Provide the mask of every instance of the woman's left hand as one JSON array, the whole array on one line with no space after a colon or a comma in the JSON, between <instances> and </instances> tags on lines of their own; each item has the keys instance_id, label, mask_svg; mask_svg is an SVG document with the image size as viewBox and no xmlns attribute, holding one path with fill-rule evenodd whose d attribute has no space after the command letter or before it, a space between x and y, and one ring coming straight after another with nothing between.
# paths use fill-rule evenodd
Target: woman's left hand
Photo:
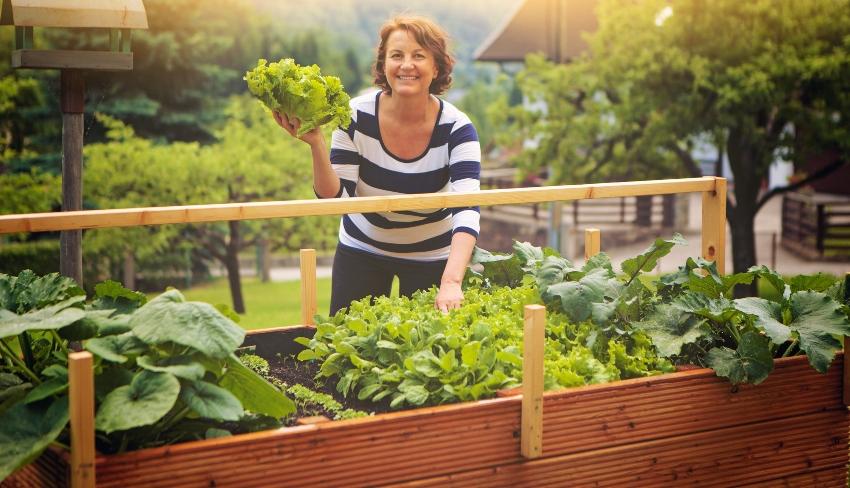
<instances>
[{"instance_id":1,"label":"woman's left hand","mask_svg":"<svg viewBox=\"0 0 850 488\"><path fill-rule=\"evenodd\" d=\"M460 283L454 282L449 282L445 283L441 283L435 302L435 308L441 311L446 314L450 310L459 308L464 298Z\"/></svg>"}]
</instances>

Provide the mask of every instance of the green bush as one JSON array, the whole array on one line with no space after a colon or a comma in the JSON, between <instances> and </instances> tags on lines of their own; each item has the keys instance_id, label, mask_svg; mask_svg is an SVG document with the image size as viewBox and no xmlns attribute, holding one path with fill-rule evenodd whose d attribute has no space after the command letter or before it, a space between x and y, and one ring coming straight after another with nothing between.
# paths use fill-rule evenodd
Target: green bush
<instances>
[{"instance_id":1,"label":"green bush","mask_svg":"<svg viewBox=\"0 0 850 488\"><path fill-rule=\"evenodd\" d=\"M15 275L26 269L31 269L36 275L43 275L59 271L59 240L39 240L30 242L4 244L0 245L0 273Z\"/></svg>"}]
</instances>

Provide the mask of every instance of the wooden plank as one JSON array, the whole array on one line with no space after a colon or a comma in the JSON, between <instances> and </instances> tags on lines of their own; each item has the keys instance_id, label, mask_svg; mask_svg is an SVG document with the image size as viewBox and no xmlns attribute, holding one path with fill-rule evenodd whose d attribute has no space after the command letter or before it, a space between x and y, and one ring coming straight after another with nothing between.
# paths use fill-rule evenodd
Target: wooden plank
<instances>
[{"instance_id":1,"label":"wooden plank","mask_svg":"<svg viewBox=\"0 0 850 488\"><path fill-rule=\"evenodd\" d=\"M751 460L781 454L760 476L770 480L787 475L786 465L800 467L799 453L805 450L812 471L823 469L823 455L846 455L846 428L846 412L841 406L842 352L825 376L810 369L804 356L778 360L773 374L760 386L744 385L734 390L710 370L703 369L578 388L544 394L545 456L530 462L573 455L571 466L580 471L600 465L591 477L610 470L615 476L599 478L606 483L627 485L636 468L620 469L620 461L638 455L640 469L652 469L652 459L644 457L644 447L652 448L686 473L689 463L708 453L706 460L734 470L749 462L750 470L763 469ZM379 415L368 418L324 423L182 444L98 458L98 486L134 487L151 486L266 486L270 480L286 480L291 486L362 486L380 483L395 483L470 470L480 473L500 472L523 460L516 437L520 430L521 398L515 397L427 408ZM747 435L760 436L760 432L746 431L748 426L770 420L794 420L783 426L771 424L766 433L776 435L770 451L749 450ZM563 472L531 471L528 486L566 485ZM829 438L829 454L820 443L801 442L809 434L798 430L811 427ZM683 457L676 457L680 446L668 443L666 451L659 443L681 435L693 436ZM697 434L714 432L731 444L720 448ZM831 417L824 424L808 422L809 416L829 413L841 414L840 422ZM493 479L504 487L519 480L498 475ZM580 457L590 450L602 457ZM489 475L476 481L490 480Z\"/></svg>"},{"instance_id":2,"label":"wooden plank","mask_svg":"<svg viewBox=\"0 0 850 488\"><path fill-rule=\"evenodd\" d=\"M702 255L704 259L717 262L717 269L720 274L725 274L726 255L725 251L726 239L726 178L716 178L716 186L711 190L703 192L702 205Z\"/></svg>"},{"instance_id":3,"label":"wooden plank","mask_svg":"<svg viewBox=\"0 0 850 488\"><path fill-rule=\"evenodd\" d=\"M850 361L847 360L847 353L850 348L850 336L844 336L843 341L843 347L845 358L843 365L843 385L842 389L843 393L843 400L845 405L850 406ZM844 281L844 304L850 304L850 272L845 274Z\"/></svg>"},{"instance_id":4,"label":"wooden plank","mask_svg":"<svg viewBox=\"0 0 850 488\"><path fill-rule=\"evenodd\" d=\"M786 477L800 477L805 474L843 469L847 456L847 414L839 410L724 429L714 430L626 445L611 449L588 450L565 456L549 457L410 481L405 483L388 483L380 486L435 487L469 487L502 486L531 487L557 486L586 487L656 486L706 486L719 487L738 486Z\"/></svg>"},{"instance_id":5,"label":"wooden plank","mask_svg":"<svg viewBox=\"0 0 850 488\"><path fill-rule=\"evenodd\" d=\"M0 233L35 232L181 223L190 223L342 214L349 213L379 212L543 202L629 196L712 191L715 187L714 178L693 178L687 179L558 186L501 190L484 190L477 192L461 192L336 199L240 203L101 210L60 213L41 213L0 216Z\"/></svg>"},{"instance_id":6,"label":"wooden plank","mask_svg":"<svg viewBox=\"0 0 850 488\"><path fill-rule=\"evenodd\" d=\"M601 231L598 229L590 228L585 230L585 262L600 252L601 248Z\"/></svg>"},{"instance_id":7,"label":"wooden plank","mask_svg":"<svg viewBox=\"0 0 850 488\"><path fill-rule=\"evenodd\" d=\"M300 256L301 299L301 323L305 325L314 325L314 317L317 311L317 291L316 268L316 251L313 249L300 249Z\"/></svg>"},{"instance_id":8,"label":"wooden plank","mask_svg":"<svg viewBox=\"0 0 850 488\"><path fill-rule=\"evenodd\" d=\"M95 450L93 356L88 352L77 352L69 354L69 408L71 439L71 488L93 488L95 484Z\"/></svg>"},{"instance_id":9,"label":"wooden plank","mask_svg":"<svg viewBox=\"0 0 850 488\"><path fill-rule=\"evenodd\" d=\"M524 309L524 337L522 391L521 424L521 453L524 458L539 458L543 453L542 443L543 429L543 406L544 358L545 323L545 307L538 305L526 305Z\"/></svg>"},{"instance_id":10,"label":"wooden plank","mask_svg":"<svg viewBox=\"0 0 850 488\"><path fill-rule=\"evenodd\" d=\"M12 52L12 68L49 69L76 69L114 71L127 71L133 69L133 52L92 51L41 50L40 50L19 49Z\"/></svg>"},{"instance_id":11,"label":"wooden plank","mask_svg":"<svg viewBox=\"0 0 850 488\"><path fill-rule=\"evenodd\" d=\"M136 28L147 29L148 25L146 13L142 0L11 0L14 24L18 26L81 28Z\"/></svg>"}]
</instances>

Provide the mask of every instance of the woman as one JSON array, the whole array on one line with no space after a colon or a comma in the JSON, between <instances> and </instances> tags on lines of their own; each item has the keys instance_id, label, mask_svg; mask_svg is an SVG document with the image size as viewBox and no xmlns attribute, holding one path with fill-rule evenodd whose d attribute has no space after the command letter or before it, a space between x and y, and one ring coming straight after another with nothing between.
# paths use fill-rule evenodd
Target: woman
<instances>
[{"instance_id":1,"label":"woman","mask_svg":"<svg viewBox=\"0 0 850 488\"><path fill-rule=\"evenodd\" d=\"M347 131L338 128L333 132L330 154L320 129L310 131L300 138L312 148L315 193L321 198L391 195L445 191L475 191L479 189L480 169L480 148L476 132L468 117L452 105L436 97L449 87L454 60L447 50L447 36L436 24L422 17L395 17L382 26L373 73L379 90L351 99L352 121ZM477 207L416 212L408 211L343 215L332 272L331 314L366 296L386 295L390 292L393 276L399 276L400 294L408 296L417 290L440 286L434 306L444 312L459 307L463 299L461 283L477 239L479 228L479 211ZM294 137L300 124L297 119L274 113L276 122Z\"/></svg>"}]
</instances>

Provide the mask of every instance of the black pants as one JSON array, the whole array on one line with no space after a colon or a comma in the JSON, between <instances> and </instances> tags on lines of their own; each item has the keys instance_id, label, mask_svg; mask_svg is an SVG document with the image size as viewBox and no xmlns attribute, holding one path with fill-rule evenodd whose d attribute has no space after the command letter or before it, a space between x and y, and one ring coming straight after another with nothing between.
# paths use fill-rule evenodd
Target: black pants
<instances>
[{"instance_id":1,"label":"black pants","mask_svg":"<svg viewBox=\"0 0 850 488\"><path fill-rule=\"evenodd\" d=\"M376 255L338 244L332 268L332 288L330 312L331 316L341 309L349 306L351 302L369 296L388 295L391 291L393 276L399 276L399 293L404 296L409 296L417 290L428 289L432 286L439 285L447 260L424 262L413 261Z\"/></svg>"}]
</instances>

